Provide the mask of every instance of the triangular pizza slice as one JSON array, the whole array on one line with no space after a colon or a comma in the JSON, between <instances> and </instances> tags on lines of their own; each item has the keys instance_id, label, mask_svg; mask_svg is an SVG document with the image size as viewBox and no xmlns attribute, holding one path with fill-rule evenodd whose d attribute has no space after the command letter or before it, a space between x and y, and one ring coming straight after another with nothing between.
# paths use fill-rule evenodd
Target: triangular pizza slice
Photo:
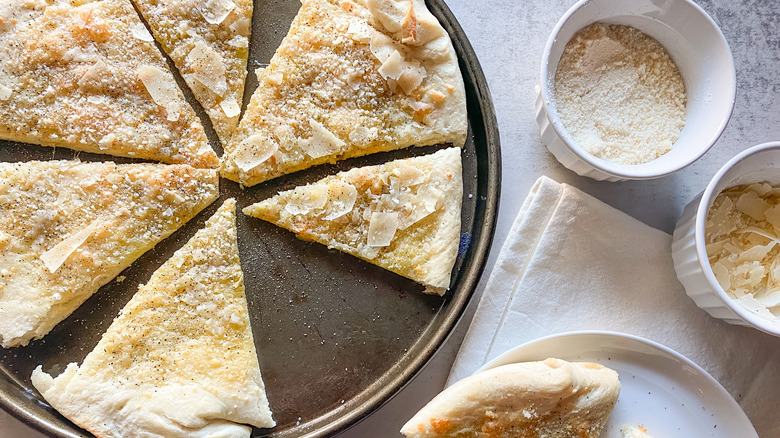
<instances>
[{"instance_id":1,"label":"triangular pizza slice","mask_svg":"<svg viewBox=\"0 0 780 438\"><path fill-rule=\"evenodd\" d=\"M215 170L197 169L187 165L86 163L75 161L49 161L45 162L0 163L0 343L5 347L26 345L30 340L42 337L71 313L102 286L110 281L140 256L178 229L218 197L218 176Z\"/></svg>"},{"instance_id":2,"label":"triangular pizza slice","mask_svg":"<svg viewBox=\"0 0 780 438\"><path fill-rule=\"evenodd\" d=\"M208 143L202 124L176 84L174 77L129 0L31 0L4 2L0 7L0 101L0 138L8 140L173 163L185 163L204 168L217 168L218 158Z\"/></svg>"},{"instance_id":3,"label":"triangular pizza slice","mask_svg":"<svg viewBox=\"0 0 780 438\"><path fill-rule=\"evenodd\" d=\"M228 200L195 236L154 273L147 284L140 287L80 366L72 362L56 379L45 373L40 366L33 372L32 382L48 403L73 422L100 437L250 437L251 425L271 428L274 424L266 396L252 335L237 245L234 200Z\"/></svg>"},{"instance_id":4,"label":"triangular pizza slice","mask_svg":"<svg viewBox=\"0 0 780 438\"><path fill-rule=\"evenodd\" d=\"M447 32L427 9L423 0L303 0L302 6L287 35L266 69L257 72L259 84L233 138L227 142L220 166L222 176L248 186L319 164L372 153L409 147L445 143L462 146L467 136L467 121L465 91L457 57Z\"/></svg>"},{"instance_id":5,"label":"triangular pizza slice","mask_svg":"<svg viewBox=\"0 0 780 438\"><path fill-rule=\"evenodd\" d=\"M459 148L448 148L429 155L397 160L381 165L358 168L327 177L317 182L280 193L273 197L245 208L244 213L273 223L294 232L301 238L312 240L353 255L427 286L426 292L443 295L450 283L450 277L458 252L460 233L462 193L461 157Z\"/></svg>"},{"instance_id":6,"label":"triangular pizza slice","mask_svg":"<svg viewBox=\"0 0 780 438\"><path fill-rule=\"evenodd\" d=\"M237 127L242 102L247 71L248 46L253 6L252 0L133 0L141 14L149 25L153 35L173 61L197 99L206 110L222 143L226 143Z\"/></svg>"}]
</instances>

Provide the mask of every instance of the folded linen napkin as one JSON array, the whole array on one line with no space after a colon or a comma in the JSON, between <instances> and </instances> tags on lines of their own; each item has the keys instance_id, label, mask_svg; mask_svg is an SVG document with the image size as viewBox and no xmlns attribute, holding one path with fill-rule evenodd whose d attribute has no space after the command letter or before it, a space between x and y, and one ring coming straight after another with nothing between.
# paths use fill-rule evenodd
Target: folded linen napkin
<instances>
[{"instance_id":1,"label":"folded linen napkin","mask_svg":"<svg viewBox=\"0 0 780 438\"><path fill-rule=\"evenodd\" d=\"M541 177L532 188L519 213L501 250L471 324L449 376L448 385L469 375L488 361L516 346L543 336L575 330L604 330L628 333L656 341L681 353L705 369L723 385L741 405L761 437L779 437L780 431L777 409L780 404L780 339L751 328L731 325L711 317L695 305L676 278L671 255L671 236L642 223L571 186Z\"/></svg>"}]
</instances>

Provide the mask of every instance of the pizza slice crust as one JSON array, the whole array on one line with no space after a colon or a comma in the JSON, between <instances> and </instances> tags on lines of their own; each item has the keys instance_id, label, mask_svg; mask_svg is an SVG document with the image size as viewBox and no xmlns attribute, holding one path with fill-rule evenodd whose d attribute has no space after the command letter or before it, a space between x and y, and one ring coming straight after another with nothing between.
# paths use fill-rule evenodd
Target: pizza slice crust
<instances>
[{"instance_id":1,"label":"pizza slice crust","mask_svg":"<svg viewBox=\"0 0 780 438\"><path fill-rule=\"evenodd\" d=\"M251 331L236 240L235 200L227 200L194 237L171 257L131 299L81 366L70 364L64 373L52 379L40 366L33 372L32 381L46 401L72 421L99 437L128 437L156 435L168 437L205 437L210 436L249 437L251 429L246 423L259 427L272 427L274 423L265 393Z\"/></svg>"},{"instance_id":2,"label":"pizza slice crust","mask_svg":"<svg viewBox=\"0 0 780 438\"><path fill-rule=\"evenodd\" d=\"M220 168L222 176L248 186L316 165L358 156L408 147L450 143L461 148L466 141L467 126L465 90L456 55L448 35L421 1L378 0L364 3L332 0L305 0L287 35L266 69L258 70L258 86L239 125L236 135L226 145ZM404 17L388 16L380 19L380 9L396 3ZM409 35L413 28L415 37Z\"/></svg>"},{"instance_id":3,"label":"pizza slice crust","mask_svg":"<svg viewBox=\"0 0 780 438\"><path fill-rule=\"evenodd\" d=\"M451 273L457 256L460 234L462 191L462 168L459 148L448 148L429 155L398 160L381 165L358 168L327 177L314 183L281 193L244 209L245 214L265 220L296 233L301 238L314 241L360 258L427 286L426 292L443 295L450 284Z\"/></svg>"},{"instance_id":4,"label":"pizza slice crust","mask_svg":"<svg viewBox=\"0 0 780 438\"><path fill-rule=\"evenodd\" d=\"M148 24L155 38L174 63L196 98L206 111L218 136L223 144L232 136L238 125L245 84L253 7L252 0L211 0L205 1L179 0L168 0L164 2L153 0L132 0Z\"/></svg>"},{"instance_id":5,"label":"pizza slice crust","mask_svg":"<svg viewBox=\"0 0 780 438\"><path fill-rule=\"evenodd\" d=\"M209 145L202 124L178 87L165 61L128 0L32 0L8 3L0 7L0 45L7 48L0 55L0 133L2 139L111 155L173 163L185 163L202 168L217 168L219 159Z\"/></svg>"},{"instance_id":6,"label":"pizza slice crust","mask_svg":"<svg viewBox=\"0 0 780 438\"><path fill-rule=\"evenodd\" d=\"M215 170L196 169L187 165L84 163L75 161L0 163L0 292L0 342L4 348L24 345L47 334L57 324L69 315L102 286L110 281L139 257L175 231L218 197L218 176Z\"/></svg>"}]
</instances>

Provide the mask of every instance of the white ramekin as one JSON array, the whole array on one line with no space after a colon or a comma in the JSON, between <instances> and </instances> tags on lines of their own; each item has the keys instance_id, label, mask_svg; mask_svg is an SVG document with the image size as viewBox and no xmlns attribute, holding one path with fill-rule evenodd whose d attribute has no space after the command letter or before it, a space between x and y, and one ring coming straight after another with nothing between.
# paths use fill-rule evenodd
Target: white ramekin
<instances>
[{"instance_id":1,"label":"white ramekin","mask_svg":"<svg viewBox=\"0 0 780 438\"><path fill-rule=\"evenodd\" d=\"M713 316L733 324L751 326L770 334L780 336L780 318L768 319L754 313L726 294L717 281L709 263L705 241L705 223L708 211L718 194L726 188L741 184L760 182L767 182L774 186L780 185L780 141L762 144L743 151L724 165L711 180L704 192L686 206L673 234L672 255L676 273L688 296L693 299L698 306Z\"/></svg>"},{"instance_id":2,"label":"white ramekin","mask_svg":"<svg viewBox=\"0 0 780 438\"><path fill-rule=\"evenodd\" d=\"M698 6L690 0L580 0L557 23L546 45L541 66L541 82L537 89L536 118L543 141L552 154L565 166L580 175L607 181L652 179L670 174L687 166L704 154L717 140L723 131L732 113L736 90L736 76L732 55L724 36L715 22ZM657 40L664 46L679 68L685 84L688 98L686 124L671 151L652 161L638 165L619 164L600 159L583 150L565 130L556 110L553 87L556 70L565 46L577 31L594 22L628 25L638 29Z\"/></svg>"}]
</instances>

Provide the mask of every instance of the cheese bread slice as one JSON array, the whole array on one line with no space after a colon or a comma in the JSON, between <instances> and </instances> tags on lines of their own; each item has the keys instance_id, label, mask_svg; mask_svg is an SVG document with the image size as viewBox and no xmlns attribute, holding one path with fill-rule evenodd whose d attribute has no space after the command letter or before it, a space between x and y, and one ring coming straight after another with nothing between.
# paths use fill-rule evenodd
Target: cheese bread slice
<instances>
[{"instance_id":1,"label":"cheese bread slice","mask_svg":"<svg viewBox=\"0 0 780 438\"><path fill-rule=\"evenodd\" d=\"M330 176L311 184L280 193L276 196L245 208L244 213L273 223L296 233L299 237L318 242L360 258L427 286L426 292L443 295L450 283L450 278L459 248L462 189L460 148L448 148L429 155L397 160L381 165L358 168Z\"/></svg>"},{"instance_id":2,"label":"cheese bread slice","mask_svg":"<svg viewBox=\"0 0 780 438\"><path fill-rule=\"evenodd\" d=\"M4 347L26 345L30 340L41 338L102 286L110 281L135 260L179 228L218 197L218 176L215 170L196 169L186 165L89 163L74 161L49 161L45 162L0 163L0 343Z\"/></svg>"},{"instance_id":3,"label":"cheese bread slice","mask_svg":"<svg viewBox=\"0 0 780 438\"><path fill-rule=\"evenodd\" d=\"M619 396L620 383L616 372L601 365L593 363L572 363L557 359L548 359L542 362L533 362L509 364L475 374L458 382L441 392L406 423L400 431L408 438L459 437L525 437L529 438L564 437L598 438Z\"/></svg>"},{"instance_id":4,"label":"cheese bread slice","mask_svg":"<svg viewBox=\"0 0 780 438\"><path fill-rule=\"evenodd\" d=\"M444 143L463 146L467 132L466 103L463 81L454 49L447 33L421 0L303 0L302 6L287 35L266 68L258 72L259 85L252 97L235 136L224 145L225 153L221 161L221 175L248 186L319 164L372 153L408 147Z\"/></svg>"},{"instance_id":5,"label":"cheese bread slice","mask_svg":"<svg viewBox=\"0 0 780 438\"><path fill-rule=\"evenodd\" d=\"M165 437L250 437L251 426L270 427L274 425L266 396L253 341L236 239L235 202L231 199L226 202L194 237L154 273L147 284L141 286L81 365L71 363L61 375L53 379L39 367L33 372L32 382L48 403L73 422L100 438Z\"/></svg>"},{"instance_id":6,"label":"cheese bread slice","mask_svg":"<svg viewBox=\"0 0 780 438\"><path fill-rule=\"evenodd\" d=\"M15 1L5 0L0 3L0 80L0 139L71 148L90 152L154 160L169 163L184 163L203 168L216 168L219 160L209 145L202 125L175 82L174 77L129 0L37 0Z\"/></svg>"},{"instance_id":7,"label":"cheese bread slice","mask_svg":"<svg viewBox=\"0 0 780 438\"><path fill-rule=\"evenodd\" d=\"M155 38L173 61L197 99L208 113L214 128L223 143L227 141L237 127L242 101L247 70L248 47L253 6L252 0L132 0L148 24Z\"/></svg>"}]
</instances>

